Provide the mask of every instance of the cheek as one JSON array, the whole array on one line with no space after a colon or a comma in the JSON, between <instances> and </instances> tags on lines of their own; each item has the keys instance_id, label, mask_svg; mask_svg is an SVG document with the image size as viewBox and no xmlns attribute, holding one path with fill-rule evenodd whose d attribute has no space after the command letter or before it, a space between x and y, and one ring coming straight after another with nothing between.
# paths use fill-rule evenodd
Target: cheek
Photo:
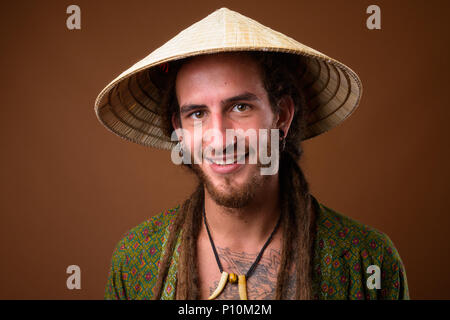
<instances>
[{"instance_id":1,"label":"cheek","mask_svg":"<svg viewBox=\"0 0 450 320\"><path fill-rule=\"evenodd\" d=\"M255 127L262 128L272 128L274 123L276 123L277 118L276 114L274 114L272 108L271 110L270 106L266 106L266 107L258 111L253 120Z\"/></svg>"},{"instance_id":2,"label":"cheek","mask_svg":"<svg viewBox=\"0 0 450 320\"><path fill-rule=\"evenodd\" d=\"M202 146L202 141L201 136L191 135L189 147L190 147L190 151L197 159L200 155L198 154L201 152Z\"/></svg>"},{"instance_id":3,"label":"cheek","mask_svg":"<svg viewBox=\"0 0 450 320\"><path fill-rule=\"evenodd\" d=\"M243 119L239 120L235 123L235 129L241 129L245 131L249 129L251 129L257 132L258 132L259 129L268 129L273 127L272 124L274 123L273 118L272 116L268 116L263 114L257 114L257 115Z\"/></svg>"}]
</instances>

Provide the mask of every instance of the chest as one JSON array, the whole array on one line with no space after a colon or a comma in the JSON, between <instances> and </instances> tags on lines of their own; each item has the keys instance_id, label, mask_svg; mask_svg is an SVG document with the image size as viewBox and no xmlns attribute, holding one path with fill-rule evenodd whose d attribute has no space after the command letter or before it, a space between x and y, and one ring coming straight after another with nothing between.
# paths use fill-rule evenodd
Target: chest
<instances>
[{"instance_id":1,"label":"chest","mask_svg":"<svg viewBox=\"0 0 450 320\"><path fill-rule=\"evenodd\" d=\"M281 259L281 242L277 239L273 239L274 241L267 247L250 276L246 279L247 285L247 295L249 300L257 300L274 299ZM217 288L222 275L209 241L199 241L197 254L198 256L198 269L200 281L200 289L201 299L207 299ZM246 274L254 263L259 252L248 252L245 250L232 250L226 247L216 246L217 252L224 271L238 275ZM222 292L215 300L240 300L238 283L232 283L228 281L225 286Z\"/></svg>"}]
</instances>

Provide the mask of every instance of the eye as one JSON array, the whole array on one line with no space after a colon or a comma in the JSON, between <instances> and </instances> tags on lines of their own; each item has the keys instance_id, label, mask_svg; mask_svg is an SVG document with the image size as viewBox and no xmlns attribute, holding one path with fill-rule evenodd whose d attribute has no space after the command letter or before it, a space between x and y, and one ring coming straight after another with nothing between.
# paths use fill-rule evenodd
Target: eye
<instances>
[{"instance_id":1,"label":"eye","mask_svg":"<svg viewBox=\"0 0 450 320\"><path fill-rule=\"evenodd\" d=\"M233 109L233 111L242 112L246 111L251 108L248 105L244 104L237 104L233 107L232 111Z\"/></svg>"},{"instance_id":2,"label":"eye","mask_svg":"<svg viewBox=\"0 0 450 320\"><path fill-rule=\"evenodd\" d=\"M192 117L192 118L197 120L203 118L204 116L204 111L196 111L192 113L191 112L190 117Z\"/></svg>"}]
</instances>

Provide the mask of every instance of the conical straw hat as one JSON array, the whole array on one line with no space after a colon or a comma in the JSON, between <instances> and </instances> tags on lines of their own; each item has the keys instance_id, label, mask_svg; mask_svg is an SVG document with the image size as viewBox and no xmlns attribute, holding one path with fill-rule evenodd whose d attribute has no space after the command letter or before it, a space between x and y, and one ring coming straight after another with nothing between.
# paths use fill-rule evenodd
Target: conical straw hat
<instances>
[{"instance_id":1,"label":"conical straw hat","mask_svg":"<svg viewBox=\"0 0 450 320\"><path fill-rule=\"evenodd\" d=\"M168 62L196 55L234 51L258 51L283 52L298 55L303 62L304 69L299 72L299 79L304 85L302 89L306 98L309 110L306 129L303 133L303 140L316 136L336 126L349 116L359 104L362 92L362 84L356 73L343 64L289 37L271 29L247 17L226 8L221 8L181 32L163 45L122 73L102 90L96 99L94 108L99 121L110 130L121 137L139 144L164 149L170 149L177 143L164 133L161 115L158 106L161 97L160 88L154 85L147 69L156 67Z\"/></svg>"}]
</instances>

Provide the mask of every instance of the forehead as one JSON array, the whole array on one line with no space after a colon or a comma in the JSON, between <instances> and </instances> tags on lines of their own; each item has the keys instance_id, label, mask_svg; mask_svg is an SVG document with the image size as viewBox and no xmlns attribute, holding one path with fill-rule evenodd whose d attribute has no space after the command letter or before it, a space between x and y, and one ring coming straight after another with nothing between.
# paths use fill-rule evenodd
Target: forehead
<instances>
[{"instance_id":1,"label":"forehead","mask_svg":"<svg viewBox=\"0 0 450 320\"><path fill-rule=\"evenodd\" d=\"M257 95L261 94L265 94L262 81L260 68L257 62L247 55L240 53L223 53L217 54L199 56L192 58L183 64L178 73L176 79L176 90L179 101L184 99L199 98L205 94L217 94L222 95L239 94L245 91L251 92Z\"/></svg>"}]
</instances>

